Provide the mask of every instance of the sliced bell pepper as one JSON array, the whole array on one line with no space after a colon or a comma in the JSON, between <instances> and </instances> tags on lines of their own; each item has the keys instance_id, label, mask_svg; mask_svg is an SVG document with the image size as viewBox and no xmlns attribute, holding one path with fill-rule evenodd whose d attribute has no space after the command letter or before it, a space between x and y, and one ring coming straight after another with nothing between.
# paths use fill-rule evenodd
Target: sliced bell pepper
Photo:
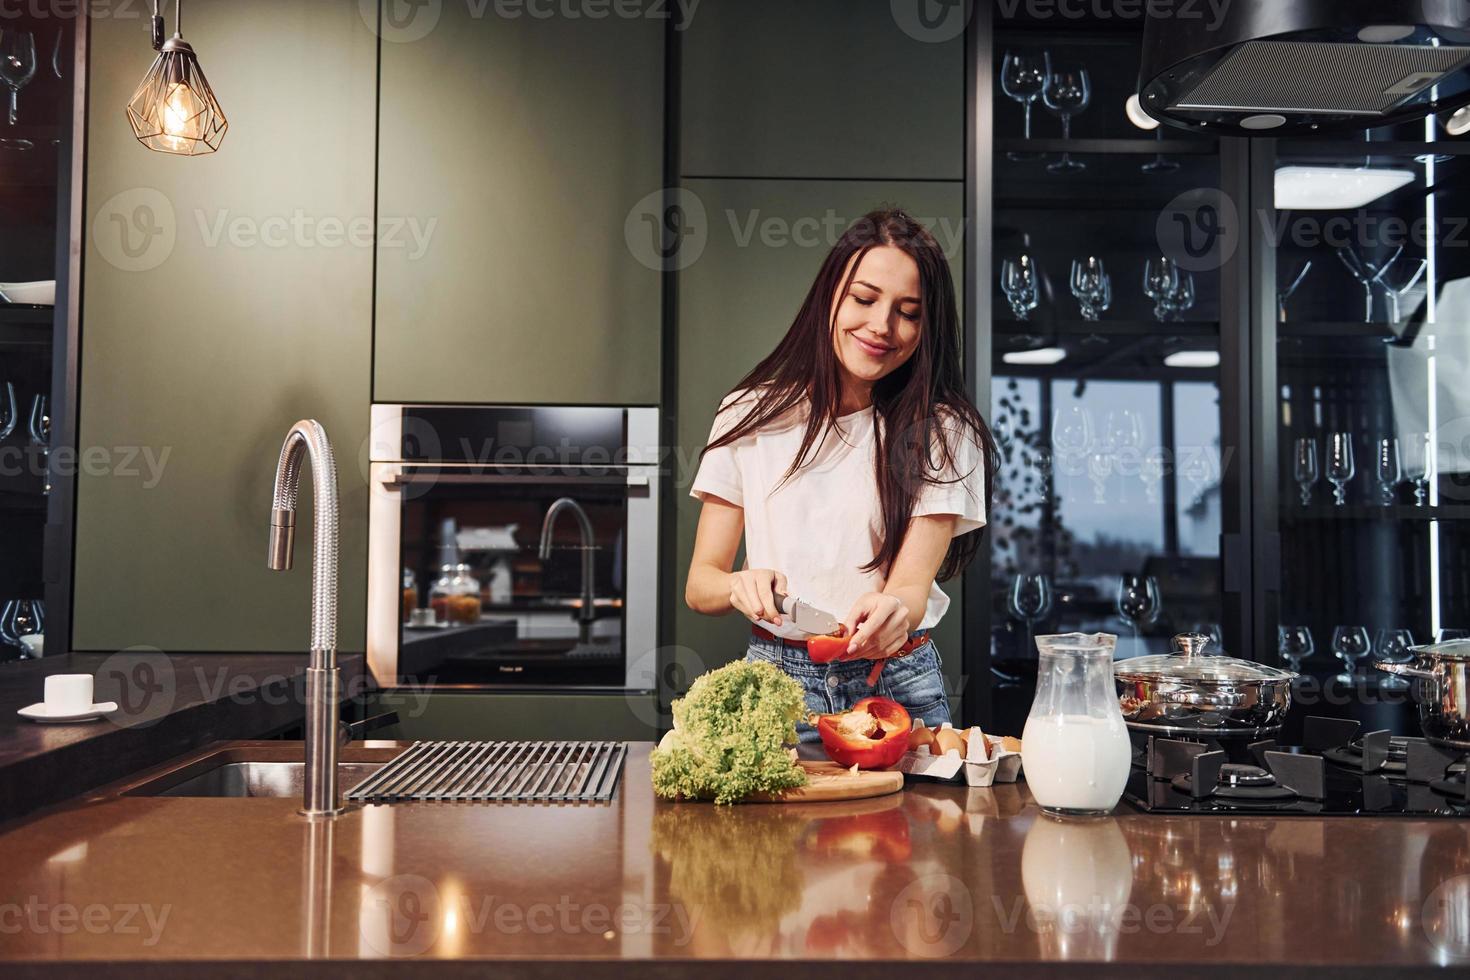
<instances>
[{"instance_id":1,"label":"sliced bell pepper","mask_svg":"<svg viewBox=\"0 0 1470 980\"><path fill-rule=\"evenodd\" d=\"M845 767L857 766L861 769L881 769L893 766L906 751L912 723L908 712L897 702L887 698L871 697L860 700L846 713L813 715L813 721L829 758Z\"/></svg>"},{"instance_id":2,"label":"sliced bell pepper","mask_svg":"<svg viewBox=\"0 0 1470 980\"><path fill-rule=\"evenodd\" d=\"M845 652L852 639L844 625L839 625L837 633L812 636L806 640L806 647L809 658L816 663L826 663L836 660Z\"/></svg>"}]
</instances>

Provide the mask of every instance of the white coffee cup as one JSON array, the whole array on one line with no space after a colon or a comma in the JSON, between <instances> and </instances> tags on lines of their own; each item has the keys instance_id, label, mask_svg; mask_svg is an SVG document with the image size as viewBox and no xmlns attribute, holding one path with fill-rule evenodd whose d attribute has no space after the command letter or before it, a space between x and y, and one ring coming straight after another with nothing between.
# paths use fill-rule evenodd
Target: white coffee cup
<instances>
[{"instance_id":1,"label":"white coffee cup","mask_svg":"<svg viewBox=\"0 0 1470 980\"><path fill-rule=\"evenodd\" d=\"M45 678L44 693L44 702L48 711L57 714L82 714L91 710L93 703L93 676L85 673L53 674Z\"/></svg>"}]
</instances>

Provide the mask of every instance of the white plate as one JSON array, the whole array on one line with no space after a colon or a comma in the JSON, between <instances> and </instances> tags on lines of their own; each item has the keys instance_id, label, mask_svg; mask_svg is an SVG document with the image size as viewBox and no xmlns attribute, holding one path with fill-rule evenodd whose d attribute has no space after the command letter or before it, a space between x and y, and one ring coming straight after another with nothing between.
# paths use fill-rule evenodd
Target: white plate
<instances>
[{"instance_id":1,"label":"white plate","mask_svg":"<svg viewBox=\"0 0 1470 980\"><path fill-rule=\"evenodd\" d=\"M55 306L55 279L45 281L21 282L0 282L0 297L10 303Z\"/></svg>"},{"instance_id":2,"label":"white plate","mask_svg":"<svg viewBox=\"0 0 1470 980\"><path fill-rule=\"evenodd\" d=\"M17 710L18 714L31 720L43 723L70 723L100 719L105 715L117 710L117 703L109 702L92 703L90 711L63 714L47 708L44 702L39 702Z\"/></svg>"}]
</instances>

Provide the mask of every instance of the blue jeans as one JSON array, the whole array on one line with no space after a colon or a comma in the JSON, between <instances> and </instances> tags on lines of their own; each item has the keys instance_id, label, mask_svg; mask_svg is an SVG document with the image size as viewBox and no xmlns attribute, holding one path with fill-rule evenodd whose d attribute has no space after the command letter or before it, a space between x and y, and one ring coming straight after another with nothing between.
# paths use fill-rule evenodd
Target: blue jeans
<instances>
[{"instance_id":1,"label":"blue jeans","mask_svg":"<svg viewBox=\"0 0 1470 980\"><path fill-rule=\"evenodd\" d=\"M933 640L929 639L908 655L886 663L876 687L868 687L867 678L875 662L870 660L839 661L823 664L813 662L803 647L751 634L746 655L746 661L764 660L780 667L803 687L808 711L822 713L845 711L862 698L876 696L891 698L904 706L915 721L922 719L927 726L935 728L951 720L940 668L942 661ZM815 728L802 722L796 726L801 743L820 741Z\"/></svg>"}]
</instances>

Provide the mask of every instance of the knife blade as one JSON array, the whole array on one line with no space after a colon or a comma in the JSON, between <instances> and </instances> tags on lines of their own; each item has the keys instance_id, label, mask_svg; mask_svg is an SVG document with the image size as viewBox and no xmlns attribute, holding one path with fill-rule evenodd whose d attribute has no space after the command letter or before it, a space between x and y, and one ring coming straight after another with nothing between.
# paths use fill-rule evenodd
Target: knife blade
<instances>
[{"instance_id":1,"label":"knife blade","mask_svg":"<svg viewBox=\"0 0 1470 980\"><path fill-rule=\"evenodd\" d=\"M811 635L836 634L842 625L838 619L799 598L776 591L773 596L779 610L783 615L788 616L797 628Z\"/></svg>"}]
</instances>

